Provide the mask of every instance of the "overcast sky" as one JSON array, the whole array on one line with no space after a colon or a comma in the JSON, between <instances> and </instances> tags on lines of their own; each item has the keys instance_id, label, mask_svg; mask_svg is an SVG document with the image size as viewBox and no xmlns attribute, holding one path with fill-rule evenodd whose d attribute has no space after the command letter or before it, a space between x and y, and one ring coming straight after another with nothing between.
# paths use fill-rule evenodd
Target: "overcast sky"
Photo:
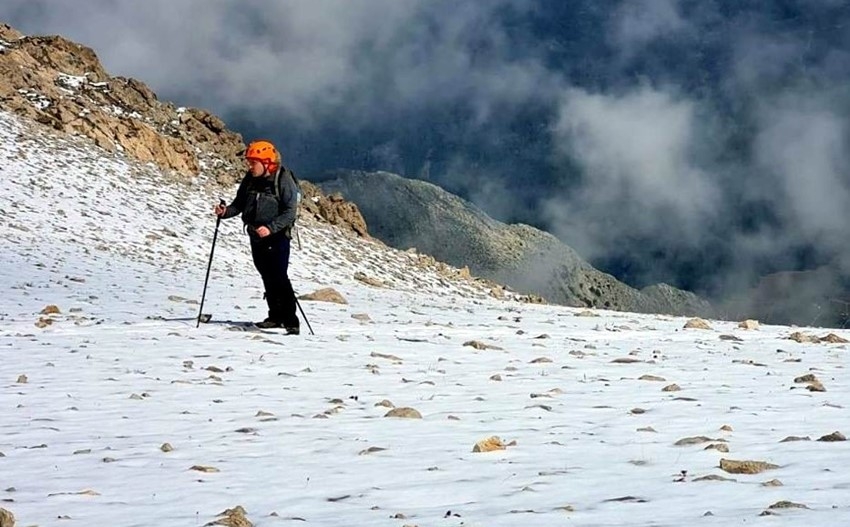
<instances>
[{"instance_id":1,"label":"overcast sky","mask_svg":"<svg viewBox=\"0 0 850 527\"><path fill-rule=\"evenodd\" d=\"M308 179L332 168L383 169L433 181L472 200L499 220L519 220L545 227L595 263L637 285L658 281L705 289L769 270L850 258L850 31L850 3L845 0L794 0L751 2L736 0L495 0L483 1L349 0L145 0L2 0L0 18L27 34L58 33L93 47L111 73L143 79L162 99L212 109L247 137L268 136L279 142L289 163Z\"/></svg>"}]
</instances>

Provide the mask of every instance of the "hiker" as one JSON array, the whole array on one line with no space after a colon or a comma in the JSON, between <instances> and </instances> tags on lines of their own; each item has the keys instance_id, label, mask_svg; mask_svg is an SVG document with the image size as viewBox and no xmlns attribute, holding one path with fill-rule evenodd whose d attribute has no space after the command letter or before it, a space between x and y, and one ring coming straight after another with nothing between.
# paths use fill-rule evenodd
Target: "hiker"
<instances>
[{"instance_id":1,"label":"hiker","mask_svg":"<svg viewBox=\"0 0 850 527\"><path fill-rule=\"evenodd\" d=\"M240 214L249 237L254 265L262 277L268 309L268 317L255 325L261 328L284 328L287 335L299 335L300 325L296 312L296 300L288 272L292 231L296 218L300 193L294 174L282 164L282 157L272 143L263 139L251 143L245 152L248 169L231 204L227 206L219 204L214 207L214 213L224 220Z\"/></svg>"}]
</instances>

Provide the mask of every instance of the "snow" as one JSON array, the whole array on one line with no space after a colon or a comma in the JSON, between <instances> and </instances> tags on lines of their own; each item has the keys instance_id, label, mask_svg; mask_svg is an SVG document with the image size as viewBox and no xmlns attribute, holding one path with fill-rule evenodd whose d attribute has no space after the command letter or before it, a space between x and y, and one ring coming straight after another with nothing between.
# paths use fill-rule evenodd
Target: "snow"
<instances>
[{"instance_id":1,"label":"snow","mask_svg":"<svg viewBox=\"0 0 850 527\"><path fill-rule=\"evenodd\" d=\"M298 230L303 247L294 249L290 273L300 293L331 285L348 299L348 305L300 301L317 335L292 336L229 330L222 320L257 320L265 316L260 286L237 219L221 222L204 312L213 313L213 323L194 328L213 231L212 203L235 190L162 182L156 172L93 148L82 139L57 139L27 128L12 115L0 112L0 286L5 293L0 304L0 497L22 525L53 525L60 516L80 525L205 525L226 508L242 505L253 525L486 526L547 525L646 526L717 526L769 520L770 525L842 525L850 521L849 443L813 441L834 431L848 432L847 344L802 344L786 339L794 330L824 336L828 329L769 326L743 331L735 322L711 321L712 330L683 329L685 318L595 311L494 300L481 285L458 282L412 266L419 256L346 237L333 228L304 219ZM780 467L757 475L728 474L717 468L720 458L771 462ZM474 443L495 435L515 444L497 452L472 453ZM422 419L385 418L384 400L420 411ZM793 379L808 372L817 375L828 391L811 393ZM809 509L775 509L771 520L756 517L782 499L805 505ZM385 282L389 287L371 287L352 278L357 271ZM675 447L679 439L704 435L716 442ZM737 481L694 481L711 473ZM58 305L60 315L39 315L47 304ZM463 344L475 340L502 349L479 349ZM729 454L704 448L725 440ZM791 436L811 436L812 442L779 442ZM192 466L214 466L219 472L191 471ZM42 329L34 325L42 317L54 322ZM674 382L682 391L661 391ZM783 486L762 486L774 478Z\"/></svg>"},{"instance_id":2,"label":"snow","mask_svg":"<svg viewBox=\"0 0 850 527\"><path fill-rule=\"evenodd\" d=\"M77 90L83 85L87 83L87 80L85 76L77 76L68 74L60 73L57 77L57 82L61 85L70 89Z\"/></svg>"}]
</instances>

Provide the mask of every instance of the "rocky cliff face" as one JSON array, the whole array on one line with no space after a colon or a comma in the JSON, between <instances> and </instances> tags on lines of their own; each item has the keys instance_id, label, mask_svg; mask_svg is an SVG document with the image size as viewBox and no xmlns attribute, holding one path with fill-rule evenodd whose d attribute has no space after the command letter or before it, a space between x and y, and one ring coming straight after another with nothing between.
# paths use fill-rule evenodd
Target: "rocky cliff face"
<instances>
[{"instance_id":1,"label":"rocky cliff face","mask_svg":"<svg viewBox=\"0 0 850 527\"><path fill-rule=\"evenodd\" d=\"M339 171L318 184L327 192L338 192L358 204L374 236L397 248L414 247L454 266L468 266L473 274L503 283L519 291L539 295L551 302L568 305L641 312L708 315L712 307L704 300L691 293L662 284L637 290L594 268L569 247L550 234L526 225L506 225L494 220L473 205L429 183L407 179L385 172L370 173Z\"/></svg>"},{"instance_id":2,"label":"rocky cliff face","mask_svg":"<svg viewBox=\"0 0 850 527\"><path fill-rule=\"evenodd\" d=\"M178 178L190 178L203 173L214 183L231 186L244 175L244 164L240 156L245 147L241 135L230 130L220 118L202 109L177 107L172 103L160 101L151 89L137 79L110 76L103 68L93 50L59 36L25 36L10 26L0 23L0 110L9 111L51 128L59 133L85 136L105 150L122 153L136 160L154 165ZM357 207L338 196L325 196L317 187L303 181L302 213L338 226L355 235L368 236L366 224Z\"/></svg>"}]
</instances>

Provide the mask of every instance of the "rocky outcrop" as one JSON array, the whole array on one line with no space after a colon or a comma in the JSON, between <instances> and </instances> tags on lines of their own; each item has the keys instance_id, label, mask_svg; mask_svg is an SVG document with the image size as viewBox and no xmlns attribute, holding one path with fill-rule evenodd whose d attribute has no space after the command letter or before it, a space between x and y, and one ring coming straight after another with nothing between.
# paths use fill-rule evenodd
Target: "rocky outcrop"
<instances>
[{"instance_id":1,"label":"rocky outcrop","mask_svg":"<svg viewBox=\"0 0 850 527\"><path fill-rule=\"evenodd\" d=\"M429 254L456 267L468 266L472 274L505 284L518 291L543 296L547 301L567 305L629 311L678 314L708 314L712 308L706 301L691 293L661 284L637 290L594 268L569 247L550 234L527 225L506 225L494 220L470 203L429 183L407 179L385 172L372 173L340 171L329 174L319 185L325 192L338 192L358 205L369 225L372 235L397 248L414 247L420 252Z\"/></svg>"},{"instance_id":2,"label":"rocky outcrop","mask_svg":"<svg viewBox=\"0 0 850 527\"><path fill-rule=\"evenodd\" d=\"M240 156L245 147L241 135L229 130L222 119L202 109L177 107L171 103L160 101L150 88L137 79L110 76L104 69L93 50L59 36L26 36L7 25L0 23L0 110L9 111L52 128L61 133L88 137L98 146L109 151L119 152L144 163L151 163L179 178L187 179L203 173L220 185L233 185L243 175L244 165ZM315 186L302 180L302 212L322 221L337 225L354 235L368 237L366 224L356 205L345 201L338 195L326 196Z\"/></svg>"},{"instance_id":3,"label":"rocky outcrop","mask_svg":"<svg viewBox=\"0 0 850 527\"><path fill-rule=\"evenodd\" d=\"M184 176L193 176L203 171L222 183L232 183L243 165L237 154L244 148L241 136L227 129L222 120L204 110L193 108L179 108L170 103L160 101L152 90L136 79L110 76L103 68L93 50L59 36L24 36L4 24L0 29L0 108L31 119L65 133L90 137L98 146L111 151L120 151L137 160L154 163L163 169Z\"/></svg>"}]
</instances>

